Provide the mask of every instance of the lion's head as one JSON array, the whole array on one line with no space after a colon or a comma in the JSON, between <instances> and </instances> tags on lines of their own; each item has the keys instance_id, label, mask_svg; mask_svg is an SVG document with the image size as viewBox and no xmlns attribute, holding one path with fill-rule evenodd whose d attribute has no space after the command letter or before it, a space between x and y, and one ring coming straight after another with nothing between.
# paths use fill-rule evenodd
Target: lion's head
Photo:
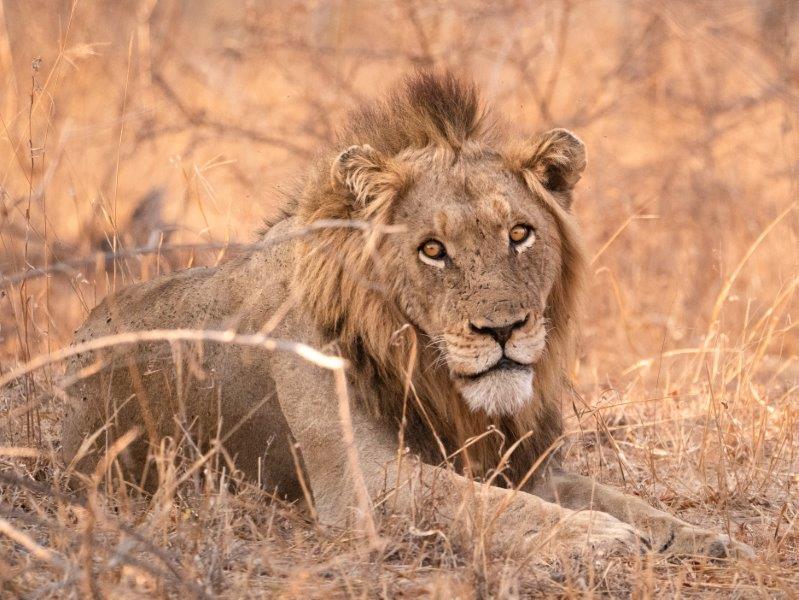
<instances>
[{"instance_id":1,"label":"lion's head","mask_svg":"<svg viewBox=\"0 0 799 600\"><path fill-rule=\"evenodd\" d=\"M570 210L573 189L585 166L584 145L575 136L562 128L510 146L481 107L474 88L449 74L418 73L385 100L355 112L335 151L321 161L299 201L300 220L347 219L379 226L366 235L358 227L321 230L303 243L296 279L299 294L320 325L370 383L373 398L365 398L378 414L407 419L411 427L431 428L455 446L493 426L518 436L529 430L542 430L532 444L545 448L560 432L559 394L583 259ZM418 401L403 404L410 381ZM415 347L407 345L407 331L414 333ZM392 226L388 234L380 226Z\"/></svg>"}]
</instances>

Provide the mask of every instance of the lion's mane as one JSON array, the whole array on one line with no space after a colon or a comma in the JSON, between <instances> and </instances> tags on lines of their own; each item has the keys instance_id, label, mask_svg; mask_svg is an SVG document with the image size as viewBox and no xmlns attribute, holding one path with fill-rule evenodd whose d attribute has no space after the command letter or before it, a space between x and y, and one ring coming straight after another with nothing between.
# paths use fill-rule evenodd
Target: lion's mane
<instances>
[{"instance_id":1,"label":"lion's mane","mask_svg":"<svg viewBox=\"0 0 799 600\"><path fill-rule=\"evenodd\" d=\"M410 323L391 299L393 278L381 275L370 238L361 229L340 227L318 230L301 243L294 281L295 291L323 332L352 364L352 379L358 398L374 416L383 419L401 431L403 443L434 463L450 457L457 467L486 478L502 467L497 483L517 484L532 466L531 456L553 455L563 430L561 415L572 352L574 327L585 263L579 232L573 217L508 151L504 161L540 196L559 226L562 266L546 308L549 330L546 354L536 366L535 400L515 416L491 418L469 410L453 387L445 368L430 368L436 359L420 324ZM505 141L503 129L481 103L474 86L449 73L420 72L408 78L384 100L373 102L354 112L332 148L321 157L303 189L286 212L296 214L303 223L333 219L354 219L352 204L330 175L330 165L336 153L351 145L368 144L389 158L407 150L431 147L457 155L465 147L499 148ZM370 218L377 226L390 220L390 210L385 205ZM402 203L402 193L392 201Z\"/></svg>"}]
</instances>

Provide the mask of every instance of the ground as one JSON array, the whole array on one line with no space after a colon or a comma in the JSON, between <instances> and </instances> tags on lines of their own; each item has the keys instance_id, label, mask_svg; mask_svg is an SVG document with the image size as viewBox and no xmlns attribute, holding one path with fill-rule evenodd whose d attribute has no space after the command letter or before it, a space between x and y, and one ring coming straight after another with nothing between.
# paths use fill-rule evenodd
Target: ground
<instances>
[{"instance_id":1,"label":"ground","mask_svg":"<svg viewBox=\"0 0 799 600\"><path fill-rule=\"evenodd\" d=\"M799 277L799 211L797 207L799 83L797 6L784 0L707 3L571 0L542 3L480 2L285 2L141 1L3 0L0 4L0 417L0 597L498 597L794 597L799 581L799 336L796 300ZM66 489L57 460L58 424L66 408L62 363L42 359L65 346L90 309L113 289L187 266L225 261L254 239L253 233L350 108L416 66L445 66L470 74L522 137L557 126L573 129L588 145L589 164L574 203L593 262L578 359L570 371L577 394L564 408L568 433L563 449L567 467L623 489L697 524L727 532L756 549L755 559L715 561L650 555L628 558L570 556L522 561L496 554L476 534L471 544L453 545L433 507L422 507L412 521L379 514L380 544L370 545L349 531L321 528L309 513L236 481L223 454L176 473L163 461L164 484L151 499L124 496L101 480L97 492L82 500ZM38 361L44 363L18 379L11 374Z\"/></svg>"}]
</instances>

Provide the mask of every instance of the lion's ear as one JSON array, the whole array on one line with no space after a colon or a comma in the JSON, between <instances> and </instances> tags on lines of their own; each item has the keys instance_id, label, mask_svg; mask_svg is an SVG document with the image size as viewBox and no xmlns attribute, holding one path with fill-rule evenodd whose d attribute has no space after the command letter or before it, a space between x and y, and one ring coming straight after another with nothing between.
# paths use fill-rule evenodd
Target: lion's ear
<instances>
[{"instance_id":1,"label":"lion's ear","mask_svg":"<svg viewBox=\"0 0 799 600\"><path fill-rule=\"evenodd\" d=\"M404 177L402 171L396 163L368 145L350 147L336 157L331 168L331 177L334 188L348 194L353 201L353 208L365 217L370 217L393 200L404 186Z\"/></svg>"},{"instance_id":2,"label":"lion's ear","mask_svg":"<svg viewBox=\"0 0 799 600\"><path fill-rule=\"evenodd\" d=\"M517 158L517 164L527 179L531 174L538 183L550 192L556 194L565 208L569 208L572 198L572 191L584 171L586 164L586 157L585 146L577 136L565 129L553 129L541 135L527 146L523 154Z\"/></svg>"}]
</instances>

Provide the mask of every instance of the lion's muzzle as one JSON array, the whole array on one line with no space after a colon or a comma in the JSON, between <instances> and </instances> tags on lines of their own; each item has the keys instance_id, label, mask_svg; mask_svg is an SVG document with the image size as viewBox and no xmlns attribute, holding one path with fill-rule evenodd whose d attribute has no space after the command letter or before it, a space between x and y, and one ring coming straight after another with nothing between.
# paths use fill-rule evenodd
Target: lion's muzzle
<instances>
[{"instance_id":1,"label":"lion's muzzle","mask_svg":"<svg viewBox=\"0 0 799 600\"><path fill-rule=\"evenodd\" d=\"M442 350L454 383L471 409L484 411L489 414L512 414L533 398L533 366L543 355L546 338L546 330L543 319L531 319L528 315L497 326L471 320L454 332L443 334L444 346Z\"/></svg>"},{"instance_id":2,"label":"lion's muzzle","mask_svg":"<svg viewBox=\"0 0 799 600\"><path fill-rule=\"evenodd\" d=\"M442 349L451 373L455 377L475 378L483 375L492 370L506 370L530 367L541 358L545 346L546 330L542 319L537 319L533 323L528 313L520 318L497 325L486 320L470 319L465 326L460 326L457 331L446 333L441 337L445 343Z\"/></svg>"}]
</instances>

